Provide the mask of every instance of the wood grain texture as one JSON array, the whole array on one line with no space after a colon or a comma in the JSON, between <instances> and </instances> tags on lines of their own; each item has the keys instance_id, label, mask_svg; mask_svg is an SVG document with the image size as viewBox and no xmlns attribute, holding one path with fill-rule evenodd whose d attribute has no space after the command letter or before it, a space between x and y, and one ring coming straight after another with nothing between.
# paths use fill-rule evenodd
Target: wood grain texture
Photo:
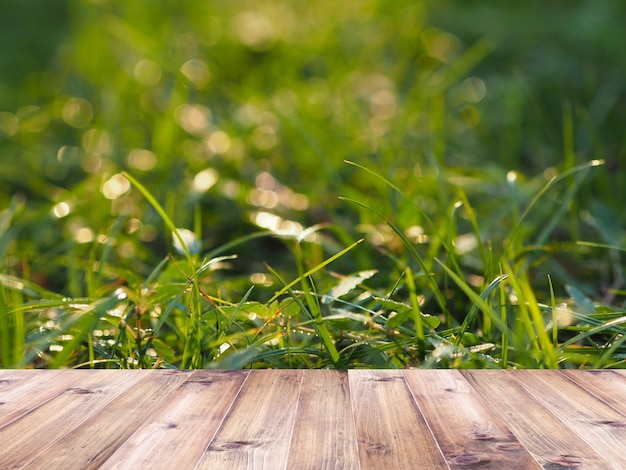
<instances>
[{"instance_id":1,"label":"wood grain texture","mask_svg":"<svg viewBox=\"0 0 626 470\"><path fill-rule=\"evenodd\" d=\"M81 370L47 371L23 370L5 374L0 382L0 428L26 414L59 394L86 376L87 371Z\"/></svg>"},{"instance_id":2,"label":"wood grain texture","mask_svg":"<svg viewBox=\"0 0 626 470\"><path fill-rule=\"evenodd\" d=\"M495 413L490 410L479 394L457 370L441 371L412 370L404 372L407 383L417 403L448 463L451 468L481 467L481 469L508 470L520 469L521 470L542 468Z\"/></svg>"},{"instance_id":3,"label":"wood grain texture","mask_svg":"<svg viewBox=\"0 0 626 470\"><path fill-rule=\"evenodd\" d=\"M287 468L302 470L359 470L358 448L356 444L355 427L352 412L347 371L308 371L304 375L293 434L289 452Z\"/></svg>"},{"instance_id":4,"label":"wood grain texture","mask_svg":"<svg viewBox=\"0 0 626 470\"><path fill-rule=\"evenodd\" d=\"M522 385L513 378L512 371L483 370L477 371L466 370L461 372L488 403L491 409L495 411L527 449L543 467L552 469L565 468L607 469L612 467L610 463L577 435L573 433L569 427L535 399ZM533 371L538 374L546 371Z\"/></svg>"},{"instance_id":5,"label":"wood grain texture","mask_svg":"<svg viewBox=\"0 0 626 470\"><path fill-rule=\"evenodd\" d=\"M348 371L360 460L362 469L367 470L414 468L423 470L448 468L444 458L424 419L418 410L408 389L401 371L352 370Z\"/></svg>"},{"instance_id":6,"label":"wood grain texture","mask_svg":"<svg viewBox=\"0 0 626 470\"><path fill-rule=\"evenodd\" d=\"M596 397L591 395L577 384L569 380L558 371L554 370L540 373L530 373L534 371L519 370L511 374L537 401L541 403L592 447L612 464L612 468L624 469L624 455L622 446L626 443L626 417Z\"/></svg>"},{"instance_id":7,"label":"wood grain texture","mask_svg":"<svg viewBox=\"0 0 626 470\"><path fill-rule=\"evenodd\" d=\"M0 430L0 440L3 448L0 457L0 468L18 468L35 459L66 434L99 411L120 395L130 388L149 371L139 371L131 377L121 371L113 370L104 370L87 376L79 382L79 386L72 386L54 398L48 401L20 419L11 423Z\"/></svg>"},{"instance_id":8,"label":"wood grain texture","mask_svg":"<svg viewBox=\"0 0 626 470\"><path fill-rule=\"evenodd\" d=\"M71 460L73 468L84 470L99 468L129 437L144 421L150 415L169 398L170 394L191 374L174 371L157 371L146 375L138 371L128 370L119 372L132 381L138 373L144 377L96 414L87 419L56 442L37 458L29 463L28 468L46 470L53 468L67 468L67 462ZM92 437L98 435L98 440Z\"/></svg>"},{"instance_id":9,"label":"wood grain texture","mask_svg":"<svg viewBox=\"0 0 626 470\"><path fill-rule=\"evenodd\" d=\"M187 380L162 403L157 411L148 417L134 434L102 465L101 469L146 468L194 468L211 441L235 399L248 375L248 371L197 371L188 373Z\"/></svg>"},{"instance_id":10,"label":"wood grain texture","mask_svg":"<svg viewBox=\"0 0 626 470\"><path fill-rule=\"evenodd\" d=\"M626 376L614 370L578 370L576 371L562 371L562 373L571 380L583 387L590 393L602 400L626 416Z\"/></svg>"},{"instance_id":11,"label":"wood grain texture","mask_svg":"<svg viewBox=\"0 0 626 470\"><path fill-rule=\"evenodd\" d=\"M295 370L262 370L250 375L244 384L236 401L219 431L200 461L197 469L266 469L271 470L284 468L287 460L301 386L303 372Z\"/></svg>"},{"instance_id":12,"label":"wood grain texture","mask_svg":"<svg viewBox=\"0 0 626 470\"><path fill-rule=\"evenodd\" d=\"M378 370L322 371L272 370L230 371L138 371L90 370L22 371L0 370L0 447L0 468L59 469L194 469L199 468L232 469L421 469L499 468L506 469L537 469L537 463L547 469L584 468L597 469L622 468L626 447L626 375L621 371L531 371Z\"/></svg>"}]
</instances>

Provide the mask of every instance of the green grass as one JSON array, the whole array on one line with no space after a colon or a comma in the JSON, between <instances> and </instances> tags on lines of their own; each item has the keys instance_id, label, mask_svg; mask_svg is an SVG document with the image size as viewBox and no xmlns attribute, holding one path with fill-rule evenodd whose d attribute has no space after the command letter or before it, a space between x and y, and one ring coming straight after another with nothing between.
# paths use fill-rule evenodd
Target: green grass
<instances>
[{"instance_id":1,"label":"green grass","mask_svg":"<svg viewBox=\"0 0 626 470\"><path fill-rule=\"evenodd\" d=\"M624 367L626 350L623 272L625 175L619 171L624 152L623 57L619 48L625 6L616 0L546 7L542 2L526 2L523 8L496 2L321 1L304 8L291 2L164 2L156 9L130 2L54 0L37 9L13 0L0 7L0 42L23 38L0 61L0 367L185 368L405 368L535 368ZM55 23L47 20L60 11L67 13ZM23 27L37 33L19 37Z\"/></svg>"}]
</instances>

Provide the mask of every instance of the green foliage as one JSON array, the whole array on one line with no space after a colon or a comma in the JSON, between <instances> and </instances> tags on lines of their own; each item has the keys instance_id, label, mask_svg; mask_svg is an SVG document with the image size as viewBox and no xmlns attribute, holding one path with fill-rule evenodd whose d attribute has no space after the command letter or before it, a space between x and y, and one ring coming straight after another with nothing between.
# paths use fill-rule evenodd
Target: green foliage
<instances>
[{"instance_id":1,"label":"green foliage","mask_svg":"<svg viewBox=\"0 0 626 470\"><path fill-rule=\"evenodd\" d=\"M0 73L0 367L345 368L368 367L542 368L623 367L626 353L623 272L624 230L621 203L626 196L622 162L624 109L623 3L615 0L511 4L495 1L442 2L365 0L294 2L163 1L158 6L106 0L52 0L41 3L6 1L0 7Z\"/></svg>"}]
</instances>

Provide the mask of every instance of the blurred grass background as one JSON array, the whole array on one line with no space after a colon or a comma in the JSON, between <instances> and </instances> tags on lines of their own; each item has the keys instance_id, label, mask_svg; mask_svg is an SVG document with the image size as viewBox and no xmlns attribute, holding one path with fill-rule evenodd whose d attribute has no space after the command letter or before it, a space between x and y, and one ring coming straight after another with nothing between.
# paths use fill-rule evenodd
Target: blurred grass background
<instances>
[{"instance_id":1,"label":"blurred grass background","mask_svg":"<svg viewBox=\"0 0 626 470\"><path fill-rule=\"evenodd\" d=\"M621 305L624 183L626 57L623 53L625 3L615 0L506 3L493 0L455 2L352 0L333 2L164 0L150 3L97 0L52 0L36 2L5 0L0 5L0 247L0 271L66 298L100 299L123 285L139 287L166 255L175 251L170 233L157 212L120 172L127 171L148 189L176 225L196 233L202 254L238 256L220 264L203 286L209 294L238 302L254 284L254 298L265 303L279 287L264 265L265 261L289 280L296 276L295 259L302 255L310 268L363 236L367 244L341 257L331 269L345 274L372 269L382 272L370 282L373 289L389 290L413 262L404 244L376 214L337 197L348 197L384 214L425 251L430 269L440 248L425 222L427 216L458 249L464 276L482 289L496 276L510 236L530 200L553 176L595 159L606 162L581 180L573 173L561 194L549 193L524 222L513 261L524 258L530 267L541 264L538 298L549 301L544 272L551 274L557 297L567 298L566 285L605 303ZM319 223L331 227L300 255L279 239ZM449 327L459 326L470 307L466 301L450 293ZM397 192L344 161L354 161L392 182L424 211L420 213ZM181 267L170 263L160 277L161 285L181 279ZM477 234L471 214L462 213L456 221L456 200L465 200L481 226ZM575 245L580 240L612 246L611 250ZM4 304L13 307L24 301L5 294ZM250 236L266 229L280 237ZM541 232L553 215L558 225ZM227 246L241 237L252 237L243 243ZM24 329L35 331L38 319Z\"/></svg>"}]
</instances>

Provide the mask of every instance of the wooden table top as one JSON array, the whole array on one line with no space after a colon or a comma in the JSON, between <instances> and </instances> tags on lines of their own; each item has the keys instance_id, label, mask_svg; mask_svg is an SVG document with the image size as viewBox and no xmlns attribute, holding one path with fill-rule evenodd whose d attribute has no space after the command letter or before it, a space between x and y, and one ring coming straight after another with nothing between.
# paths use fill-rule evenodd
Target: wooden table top
<instances>
[{"instance_id":1,"label":"wooden table top","mask_svg":"<svg viewBox=\"0 0 626 470\"><path fill-rule=\"evenodd\" d=\"M358 370L342 371L262 370L244 371L0 370L0 468L85 469L91 468L166 469L204 468L221 469L255 468L276 469L432 469L461 468L501 469L626 468L626 373L620 371Z\"/></svg>"}]
</instances>

